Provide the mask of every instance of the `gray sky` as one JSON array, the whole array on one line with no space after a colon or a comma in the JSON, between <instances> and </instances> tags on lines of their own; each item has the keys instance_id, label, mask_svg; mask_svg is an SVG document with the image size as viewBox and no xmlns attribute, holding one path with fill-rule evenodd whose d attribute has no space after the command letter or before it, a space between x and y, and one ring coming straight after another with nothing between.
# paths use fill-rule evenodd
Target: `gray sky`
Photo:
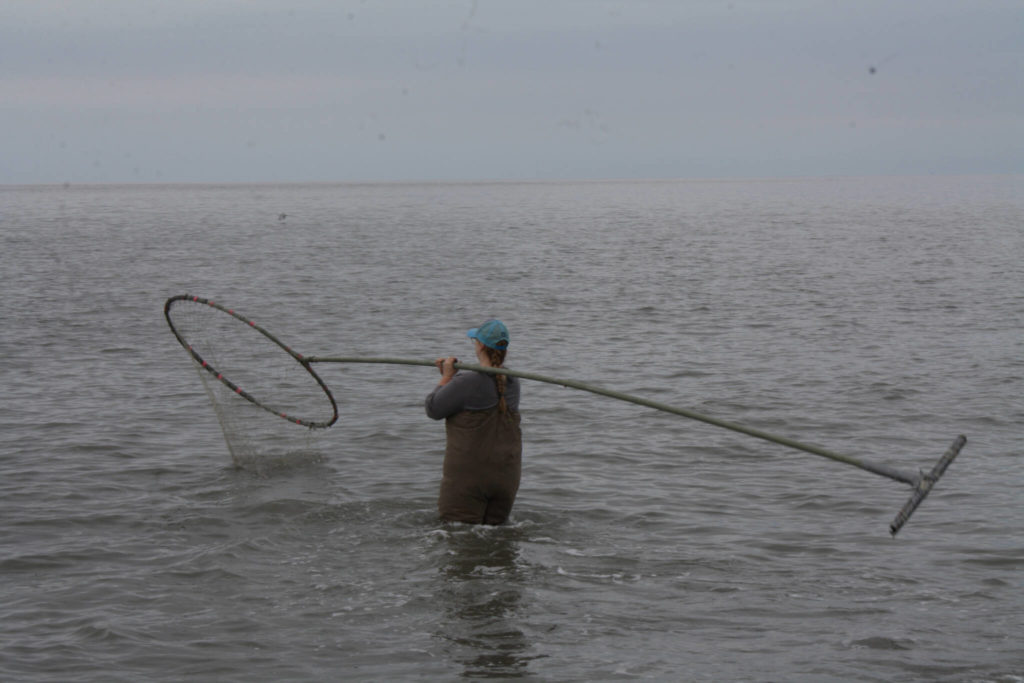
<instances>
[{"instance_id":1,"label":"gray sky","mask_svg":"<svg viewBox=\"0 0 1024 683\"><path fill-rule=\"evenodd\" d=\"M295 0L0 0L0 183L121 182L190 182L755 177L894 174L1022 173L1024 167L1024 3L1018 0Z\"/></svg>"}]
</instances>

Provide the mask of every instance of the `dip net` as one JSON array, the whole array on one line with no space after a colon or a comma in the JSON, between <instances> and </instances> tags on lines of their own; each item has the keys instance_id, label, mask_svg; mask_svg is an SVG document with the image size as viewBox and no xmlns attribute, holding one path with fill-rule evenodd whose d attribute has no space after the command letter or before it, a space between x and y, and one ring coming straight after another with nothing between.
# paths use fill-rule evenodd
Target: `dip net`
<instances>
[{"instance_id":1,"label":"dip net","mask_svg":"<svg viewBox=\"0 0 1024 683\"><path fill-rule=\"evenodd\" d=\"M432 366L434 362L394 358L301 356L251 320L208 299L189 295L174 296L165 303L165 317L176 337L189 354L205 385L235 464L264 470L275 463L292 464L298 459L320 459L313 437L338 420L337 406L329 388L311 367L315 363L364 363ZM455 363L456 369L505 375L573 388L660 410L833 460L913 487L912 494L889 527L894 536L923 501L966 443L966 437L959 435L929 471L908 472L880 463L858 458L682 408L576 381L500 368Z\"/></svg>"},{"instance_id":2,"label":"dip net","mask_svg":"<svg viewBox=\"0 0 1024 683\"><path fill-rule=\"evenodd\" d=\"M208 299L187 295L170 298L165 305L165 317L177 339L187 351L201 379L225 438L232 459L236 466L262 470L280 463L319 459L318 436L337 420L337 407L330 390L305 359L251 320Z\"/></svg>"}]
</instances>

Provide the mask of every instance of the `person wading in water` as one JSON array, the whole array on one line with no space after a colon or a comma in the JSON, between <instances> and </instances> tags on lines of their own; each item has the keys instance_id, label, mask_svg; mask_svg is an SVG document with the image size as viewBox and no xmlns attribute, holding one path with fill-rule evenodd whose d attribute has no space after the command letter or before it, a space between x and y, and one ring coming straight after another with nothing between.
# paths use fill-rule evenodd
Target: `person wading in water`
<instances>
[{"instance_id":1,"label":"person wading in water","mask_svg":"<svg viewBox=\"0 0 1024 683\"><path fill-rule=\"evenodd\" d=\"M519 406L519 382L517 378L454 368L455 356L435 360L442 379L425 400L426 414L434 420L445 419L446 428L446 447L438 505L442 521L497 525L506 521L510 513L520 484L522 445ZM502 368L509 344L509 332L500 320L489 320L478 327L469 330L466 335L473 341L479 366Z\"/></svg>"}]
</instances>

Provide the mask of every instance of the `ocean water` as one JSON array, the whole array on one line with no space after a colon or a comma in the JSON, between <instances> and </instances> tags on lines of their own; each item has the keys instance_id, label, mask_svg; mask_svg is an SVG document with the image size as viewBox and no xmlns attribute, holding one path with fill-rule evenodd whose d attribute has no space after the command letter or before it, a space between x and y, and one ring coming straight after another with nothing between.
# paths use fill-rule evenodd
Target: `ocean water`
<instances>
[{"instance_id":1,"label":"ocean water","mask_svg":"<svg viewBox=\"0 0 1024 683\"><path fill-rule=\"evenodd\" d=\"M0 679L8 681L531 679L541 681L643 680L1024 682L1024 176L565 183L1 187L0 210ZM283 437L254 435L263 448L236 468L203 386L162 317L164 300L182 292L212 298L249 316L305 355L471 358L465 329L495 315L512 329L510 368L580 381L678 406L904 470L929 469L959 433L969 440L960 456L897 538L886 529L910 488L861 470L691 420L563 387L526 382L523 387L524 475L511 523L494 529L440 524L434 514L445 436L421 408L437 372L422 367L323 365L318 370L339 401L340 421L296 450Z\"/></svg>"}]
</instances>

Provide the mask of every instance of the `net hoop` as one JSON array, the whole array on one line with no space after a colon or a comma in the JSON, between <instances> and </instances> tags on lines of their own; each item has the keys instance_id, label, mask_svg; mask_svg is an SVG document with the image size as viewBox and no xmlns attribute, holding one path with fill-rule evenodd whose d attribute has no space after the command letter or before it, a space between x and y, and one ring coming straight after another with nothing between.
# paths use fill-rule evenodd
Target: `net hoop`
<instances>
[{"instance_id":1,"label":"net hoop","mask_svg":"<svg viewBox=\"0 0 1024 683\"><path fill-rule=\"evenodd\" d=\"M176 339L188 352L197 365L237 395L271 414L292 423L314 429L324 429L334 424L338 418L338 408L331 391L319 375L313 370L309 361L253 321L233 310L205 298L186 294L173 296L167 300L164 307L165 319ZM329 420L309 420L277 410L261 402L250 393L233 382L204 358L200 354L175 326L171 314L172 307L183 302L199 305L205 305L231 316L257 332L288 354L312 377L323 392L330 403L332 415Z\"/></svg>"}]
</instances>

